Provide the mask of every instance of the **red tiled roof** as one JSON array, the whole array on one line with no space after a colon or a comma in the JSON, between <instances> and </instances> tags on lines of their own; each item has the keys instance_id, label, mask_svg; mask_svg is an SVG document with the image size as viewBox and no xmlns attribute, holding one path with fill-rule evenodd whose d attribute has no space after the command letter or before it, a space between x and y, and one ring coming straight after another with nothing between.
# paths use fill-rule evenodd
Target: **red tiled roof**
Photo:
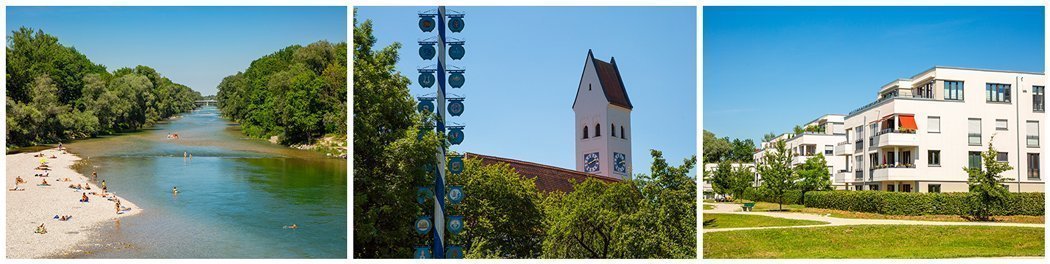
<instances>
[{"instance_id":1,"label":"red tiled roof","mask_svg":"<svg viewBox=\"0 0 1050 264\"><path fill-rule=\"evenodd\" d=\"M605 62L595 58L593 58L593 63L607 99L611 104L623 107L629 109L633 109L623 83L622 79L615 62L615 58L612 58L610 63Z\"/></svg>"},{"instance_id":2,"label":"red tiled roof","mask_svg":"<svg viewBox=\"0 0 1050 264\"><path fill-rule=\"evenodd\" d=\"M552 166L529 162L499 157L483 155L472 153L465 153L465 158L481 159L482 164L489 165L503 163L509 166L522 176L530 179L534 178L538 190L545 192L561 191L567 193L573 191L573 182L581 182L588 178L593 178L608 182L617 182L621 180L600 175L586 173Z\"/></svg>"}]
</instances>

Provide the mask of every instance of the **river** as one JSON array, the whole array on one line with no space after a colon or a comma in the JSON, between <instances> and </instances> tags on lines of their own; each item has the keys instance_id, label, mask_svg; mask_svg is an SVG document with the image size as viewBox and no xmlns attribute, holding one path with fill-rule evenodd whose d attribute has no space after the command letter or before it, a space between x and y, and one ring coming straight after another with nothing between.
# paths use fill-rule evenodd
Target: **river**
<instances>
[{"instance_id":1,"label":"river","mask_svg":"<svg viewBox=\"0 0 1050 264\"><path fill-rule=\"evenodd\" d=\"M77 258L347 258L347 163L345 159L328 158L316 152L293 149L246 137L239 130L239 126L222 118L215 107L205 107L141 132L77 141L67 145L71 152L83 158L75 169L86 176L97 170L100 181L105 180L109 189L142 208L141 213L101 227L98 236L82 246L83 252L73 256ZM167 139L168 133L178 133L181 139ZM180 191L176 196L170 191L177 186ZM294 223L299 229L283 228Z\"/></svg>"}]
</instances>

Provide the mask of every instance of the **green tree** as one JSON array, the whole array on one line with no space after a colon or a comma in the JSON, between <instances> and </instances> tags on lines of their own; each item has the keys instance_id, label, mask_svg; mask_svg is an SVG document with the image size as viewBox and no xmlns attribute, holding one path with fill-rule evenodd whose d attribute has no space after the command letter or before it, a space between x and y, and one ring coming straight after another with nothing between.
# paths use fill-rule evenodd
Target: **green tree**
<instances>
[{"instance_id":1,"label":"green tree","mask_svg":"<svg viewBox=\"0 0 1050 264\"><path fill-rule=\"evenodd\" d=\"M420 215L428 214L416 200L417 187L427 185L431 177L424 167L434 163L434 152L439 143L439 138L433 133L426 133L421 140L417 138L423 119L414 109L416 103L408 91L409 79L395 70L400 44L396 43L378 50L373 50L376 40L372 33L372 22L368 21L358 24L355 18L354 25L354 149L353 153L354 201L354 248L353 253L355 258L409 258L412 253L412 246L424 242L412 228L414 219ZM241 77L227 78L226 87L240 87L238 78L245 78L244 90L220 91L224 107L239 107L238 114L250 113L256 106L239 100L252 98L250 89L251 75L258 71L263 71L272 66L276 69L285 65L266 65L278 61L257 60L251 69Z\"/></svg>"},{"instance_id":2,"label":"green tree","mask_svg":"<svg viewBox=\"0 0 1050 264\"><path fill-rule=\"evenodd\" d=\"M789 151L786 146L785 142L781 140L773 143L773 149L767 152L758 168L758 172L761 176L762 183L762 187L768 190L777 200L779 205L779 209L782 210L783 200L784 193L789 190L796 189L797 174L792 169L791 163L794 153Z\"/></svg>"},{"instance_id":3,"label":"green tree","mask_svg":"<svg viewBox=\"0 0 1050 264\"><path fill-rule=\"evenodd\" d=\"M729 142L721 138L717 138L715 134L704 129L703 148L703 159L705 163L716 163L728 158L732 148Z\"/></svg>"},{"instance_id":4,"label":"green tree","mask_svg":"<svg viewBox=\"0 0 1050 264\"><path fill-rule=\"evenodd\" d=\"M468 196L460 205L448 207L449 213L463 215L467 224L462 233L449 236L449 243L463 245L467 258L536 258L540 256L542 242L545 236L543 206L543 199L536 187L535 179L523 177L506 164L484 165L479 159L466 159L464 173L449 178L449 184L463 187Z\"/></svg>"},{"instance_id":5,"label":"green tree","mask_svg":"<svg viewBox=\"0 0 1050 264\"><path fill-rule=\"evenodd\" d=\"M777 135L771 132L764 135L763 136L762 142L769 142L776 138L777 136Z\"/></svg>"},{"instance_id":6,"label":"green tree","mask_svg":"<svg viewBox=\"0 0 1050 264\"><path fill-rule=\"evenodd\" d=\"M730 161L724 160L719 162L715 168L710 174L710 181L712 189L716 195L725 195L731 193L732 181L732 167Z\"/></svg>"},{"instance_id":7,"label":"green tree","mask_svg":"<svg viewBox=\"0 0 1050 264\"><path fill-rule=\"evenodd\" d=\"M548 258L695 258L696 232L696 181L687 175L696 163L695 157L686 160L681 166L675 167L668 166L661 153L654 150L652 154L654 158L651 175L639 175L636 181L605 183L592 178L574 185L574 192L562 195L556 195L547 201L547 236L543 243L543 257Z\"/></svg>"},{"instance_id":8,"label":"green tree","mask_svg":"<svg viewBox=\"0 0 1050 264\"><path fill-rule=\"evenodd\" d=\"M740 139L733 139L731 144L732 146L732 160L743 163L749 163L753 162L753 157L755 150L755 145L753 139L738 140Z\"/></svg>"},{"instance_id":9,"label":"green tree","mask_svg":"<svg viewBox=\"0 0 1050 264\"><path fill-rule=\"evenodd\" d=\"M831 186L830 173L828 169L826 160L822 153L818 153L818 154L807 159L804 163L799 165L796 170L800 180L797 185L802 194L802 201L805 202L805 193L811 191L817 191L830 190Z\"/></svg>"},{"instance_id":10,"label":"green tree","mask_svg":"<svg viewBox=\"0 0 1050 264\"><path fill-rule=\"evenodd\" d=\"M728 191L733 195L734 199L737 197L742 197L747 189L752 188L754 179L754 173L751 167L746 166L743 164L737 167L732 169L730 176Z\"/></svg>"},{"instance_id":11,"label":"green tree","mask_svg":"<svg viewBox=\"0 0 1050 264\"><path fill-rule=\"evenodd\" d=\"M988 150L981 153L981 156L983 168L979 167L964 167L963 170L967 172L969 176L968 181L970 194L968 198L972 207L970 213L970 218L980 221L989 221L994 212L994 208L1002 208L1008 199L1009 193L1003 183L1014 179L1004 177L1000 175L1003 172L1014 169L1006 162L1001 162L997 161L998 152L994 147L992 143L993 140L989 140L988 146Z\"/></svg>"}]
</instances>

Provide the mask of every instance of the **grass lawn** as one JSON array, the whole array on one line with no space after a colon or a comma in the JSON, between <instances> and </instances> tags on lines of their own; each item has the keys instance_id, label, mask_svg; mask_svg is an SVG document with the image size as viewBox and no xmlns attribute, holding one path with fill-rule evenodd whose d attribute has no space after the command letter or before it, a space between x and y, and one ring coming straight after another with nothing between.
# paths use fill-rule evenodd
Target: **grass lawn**
<instances>
[{"instance_id":1,"label":"grass lawn","mask_svg":"<svg viewBox=\"0 0 1050 264\"><path fill-rule=\"evenodd\" d=\"M703 205L703 209L706 210L711 210L716 208L712 205L705 205L707 204Z\"/></svg>"},{"instance_id":2,"label":"grass lawn","mask_svg":"<svg viewBox=\"0 0 1050 264\"><path fill-rule=\"evenodd\" d=\"M1001 257L1006 256L1044 256L1044 228L972 226L921 226L899 225L860 225L848 226L747 230L703 233L703 258L915 258Z\"/></svg>"},{"instance_id":3,"label":"grass lawn","mask_svg":"<svg viewBox=\"0 0 1050 264\"><path fill-rule=\"evenodd\" d=\"M704 224L703 228L708 229L728 228L751 227L786 226L816 225L827 224L827 222L804 220L789 219L755 215L727 214L713 214L705 213L703 216Z\"/></svg>"},{"instance_id":4,"label":"grass lawn","mask_svg":"<svg viewBox=\"0 0 1050 264\"><path fill-rule=\"evenodd\" d=\"M829 214L833 217L863 219L885 219L908 220L935 221L964 222L969 221L957 215L927 215L917 216L895 215L886 215L873 213L855 212L841 210L817 208L807 208L803 205L785 205L784 206L785 211L818 214L822 215ZM1036 216L1016 215L1014 216L998 216L994 217L996 222L1023 223L1045 223L1045 216ZM765 202L757 202L753 211L774 211L778 209L778 204ZM743 203L743 201L738 201L735 203Z\"/></svg>"}]
</instances>

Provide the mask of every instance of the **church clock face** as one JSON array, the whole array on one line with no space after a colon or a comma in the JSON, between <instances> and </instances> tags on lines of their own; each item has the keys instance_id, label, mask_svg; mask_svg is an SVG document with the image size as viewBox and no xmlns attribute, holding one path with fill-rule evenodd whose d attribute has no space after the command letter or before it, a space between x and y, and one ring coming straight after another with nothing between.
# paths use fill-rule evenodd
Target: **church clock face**
<instances>
[{"instance_id":1,"label":"church clock face","mask_svg":"<svg viewBox=\"0 0 1050 264\"><path fill-rule=\"evenodd\" d=\"M618 153L614 152L614 171L620 173L626 173L626 158L625 154L621 153Z\"/></svg>"},{"instance_id":2,"label":"church clock face","mask_svg":"<svg viewBox=\"0 0 1050 264\"><path fill-rule=\"evenodd\" d=\"M600 168L599 154L597 151L592 153L588 153L584 155L584 163L585 161L584 170L586 172L599 172Z\"/></svg>"}]
</instances>

